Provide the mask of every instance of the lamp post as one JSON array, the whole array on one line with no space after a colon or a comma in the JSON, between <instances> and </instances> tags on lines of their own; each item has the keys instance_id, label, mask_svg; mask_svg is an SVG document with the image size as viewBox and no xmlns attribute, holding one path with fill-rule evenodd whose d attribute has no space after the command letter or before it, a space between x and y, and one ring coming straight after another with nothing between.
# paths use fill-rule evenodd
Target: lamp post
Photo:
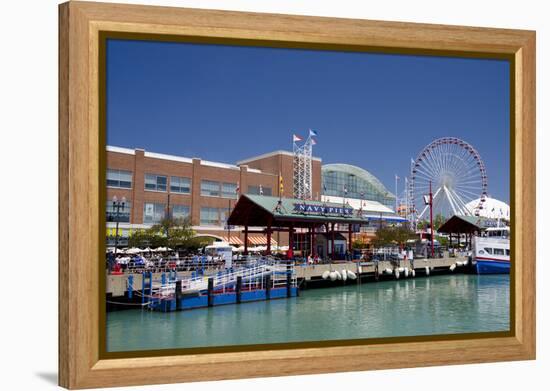
<instances>
[{"instance_id":1,"label":"lamp post","mask_svg":"<svg viewBox=\"0 0 550 391\"><path fill-rule=\"evenodd\" d=\"M430 216L430 226L431 236L430 234L431 240L431 255L433 259L434 257L434 238L433 217L433 201L432 184L430 180L429 194L429 198Z\"/></svg>"},{"instance_id":2,"label":"lamp post","mask_svg":"<svg viewBox=\"0 0 550 391\"><path fill-rule=\"evenodd\" d=\"M430 233L431 241L430 239L431 245L431 257L434 258L434 239L433 218L433 201L432 184L430 180L429 187L429 193L428 195L424 195L424 201L425 205L428 205L430 209Z\"/></svg>"},{"instance_id":3,"label":"lamp post","mask_svg":"<svg viewBox=\"0 0 550 391\"><path fill-rule=\"evenodd\" d=\"M112 198L113 205L116 209L115 220L116 218L115 239L115 246L114 255L116 259L118 243L119 217L120 217L120 209L124 210L126 201L126 198L124 197L119 201L116 195Z\"/></svg>"}]
</instances>

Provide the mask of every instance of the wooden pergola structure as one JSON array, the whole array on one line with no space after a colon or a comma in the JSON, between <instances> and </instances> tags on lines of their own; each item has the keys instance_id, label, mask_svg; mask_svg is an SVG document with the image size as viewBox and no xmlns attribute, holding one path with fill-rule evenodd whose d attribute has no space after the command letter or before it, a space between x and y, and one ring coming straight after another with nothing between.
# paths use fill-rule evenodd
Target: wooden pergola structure
<instances>
[{"instance_id":1,"label":"wooden pergola structure","mask_svg":"<svg viewBox=\"0 0 550 391\"><path fill-rule=\"evenodd\" d=\"M239 198L228 220L229 225L243 226L245 249L245 255L248 251L248 234L253 233L261 233L266 235L267 248L266 253L271 255L271 235L275 232L289 232L289 258L293 257L294 236L295 230L299 228L308 230L305 236L309 237L309 254L315 255L315 234L322 232L328 235L331 240L326 241L326 253L329 254L329 242L332 249L332 256L334 256L334 241L336 233L347 234L347 248L351 253L352 247L352 234L362 226L369 224L369 219L363 216L363 211L354 209L346 204L339 204L308 200L306 201L297 199L245 194ZM335 230L337 224L347 225L347 231ZM262 227L253 230L249 227ZM319 230L324 227L324 231Z\"/></svg>"},{"instance_id":2,"label":"wooden pergola structure","mask_svg":"<svg viewBox=\"0 0 550 391\"><path fill-rule=\"evenodd\" d=\"M471 247L472 236L477 234L478 235L486 228L491 225L492 220L484 217L454 215L446 221L437 231L441 233L445 233L449 235L449 245L451 246L453 242L453 235L457 240L458 245L460 245L460 237L463 233L466 237L466 243Z\"/></svg>"}]
</instances>

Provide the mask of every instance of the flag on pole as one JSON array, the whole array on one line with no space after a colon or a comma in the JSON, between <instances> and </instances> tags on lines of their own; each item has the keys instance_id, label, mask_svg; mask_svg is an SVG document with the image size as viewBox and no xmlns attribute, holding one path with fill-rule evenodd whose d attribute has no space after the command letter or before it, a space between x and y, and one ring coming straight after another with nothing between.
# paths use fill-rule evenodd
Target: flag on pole
<instances>
[{"instance_id":1,"label":"flag on pole","mask_svg":"<svg viewBox=\"0 0 550 391\"><path fill-rule=\"evenodd\" d=\"M318 135L317 131L310 129L309 130L309 136L318 136Z\"/></svg>"},{"instance_id":2,"label":"flag on pole","mask_svg":"<svg viewBox=\"0 0 550 391\"><path fill-rule=\"evenodd\" d=\"M293 134L293 142L298 142L303 140L303 138L295 134Z\"/></svg>"}]
</instances>

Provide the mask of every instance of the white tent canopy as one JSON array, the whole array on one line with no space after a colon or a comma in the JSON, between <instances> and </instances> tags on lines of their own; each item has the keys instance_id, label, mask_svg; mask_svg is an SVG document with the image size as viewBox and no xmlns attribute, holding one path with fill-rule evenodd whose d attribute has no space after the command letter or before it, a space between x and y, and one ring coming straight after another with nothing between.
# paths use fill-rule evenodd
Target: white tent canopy
<instances>
[{"instance_id":1,"label":"white tent canopy","mask_svg":"<svg viewBox=\"0 0 550 391\"><path fill-rule=\"evenodd\" d=\"M483 208L479 210L479 216L496 219L501 218L506 219L510 219L510 206L504 202L493 198L487 197L482 204ZM469 202L466 206L473 214L477 206L481 203L481 199L477 199Z\"/></svg>"},{"instance_id":2,"label":"white tent canopy","mask_svg":"<svg viewBox=\"0 0 550 391\"><path fill-rule=\"evenodd\" d=\"M167 247L159 247L155 249L152 251L161 252L174 251L171 248Z\"/></svg>"}]
</instances>

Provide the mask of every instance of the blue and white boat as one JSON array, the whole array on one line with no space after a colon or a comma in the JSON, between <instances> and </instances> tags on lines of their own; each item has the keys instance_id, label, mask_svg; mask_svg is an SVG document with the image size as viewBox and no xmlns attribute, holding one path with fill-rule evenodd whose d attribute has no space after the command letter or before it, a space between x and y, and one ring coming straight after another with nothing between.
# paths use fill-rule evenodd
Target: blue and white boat
<instances>
[{"instance_id":1,"label":"blue and white boat","mask_svg":"<svg viewBox=\"0 0 550 391\"><path fill-rule=\"evenodd\" d=\"M478 274L510 274L510 234L509 227L494 227L485 229L482 235L474 238L473 249L473 259Z\"/></svg>"}]
</instances>

